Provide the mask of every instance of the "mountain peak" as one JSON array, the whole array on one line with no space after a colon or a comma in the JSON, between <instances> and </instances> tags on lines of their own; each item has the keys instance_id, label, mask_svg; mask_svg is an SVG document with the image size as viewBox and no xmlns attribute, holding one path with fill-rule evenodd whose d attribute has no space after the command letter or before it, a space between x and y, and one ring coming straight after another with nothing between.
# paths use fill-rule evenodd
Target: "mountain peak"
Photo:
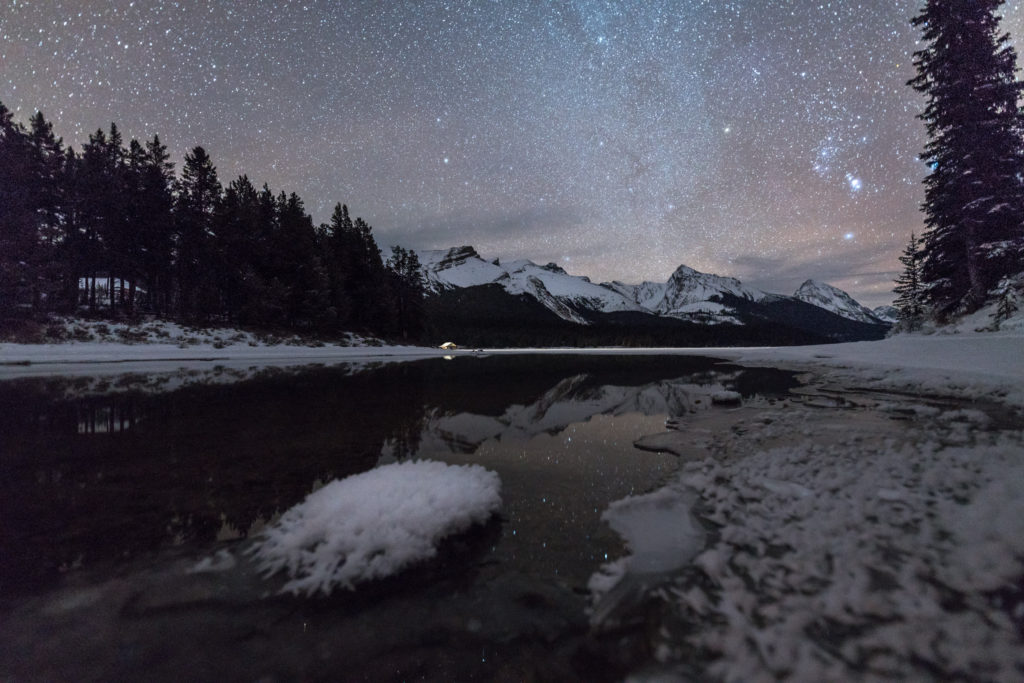
<instances>
[{"instance_id":1,"label":"mountain peak","mask_svg":"<svg viewBox=\"0 0 1024 683\"><path fill-rule=\"evenodd\" d=\"M685 265L680 265L673 273L665 287L663 296L657 301L656 313L697 322L704 322L740 324L734 309L725 302L729 296L758 302L766 295L762 292L745 286L735 278L703 273Z\"/></svg>"},{"instance_id":2,"label":"mountain peak","mask_svg":"<svg viewBox=\"0 0 1024 683\"><path fill-rule=\"evenodd\" d=\"M808 293L816 291L838 292L850 296L842 290L825 282L809 278L800 285L796 291L797 294L804 292Z\"/></svg>"},{"instance_id":3,"label":"mountain peak","mask_svg":"<svg viewBox=\"0 0 1024 683\"><path fill-rule=\"evenodd\" d=\"M553 262L550 262L545 265L539 267L542 269L551 272L561 274L567 274L565 270L557 264Z\"/></svg>"},{"instance_id":4,"label":"mountain peak","mask_svg":"<svg viewBox=\"0 0 1024 683\"><path fill-rule=\"evenodd\" d=\"M453 247L447 250L447 257L451 260L463 260L471 258L480 258L478 253L475 248L469 245L462 245L464 246Z\"/></svg>"},{"instance_id":5,"label":"mountain peak","mask_svg":"<svg viewBox=\"0 0 1024 683\"><path fill-rule=\"evenodd\" d=\"M700 276L705 274L684 264L682 264L676 268L669 280L673 280L677 278Z\"/></svg>"},{"instance_id":6,"label":"mountain peak","mask_svg":"<svg viewBox=\"0 0 1024 683\"><path fill-rule=\"evenodd\" d=\"M794 292L794 298L823 308L843 317L856 321L873 324L884 324L884 322L869 309L862 305L846 292L832 285L812 279L808 279Z\"/></svg>"}]
</instances>

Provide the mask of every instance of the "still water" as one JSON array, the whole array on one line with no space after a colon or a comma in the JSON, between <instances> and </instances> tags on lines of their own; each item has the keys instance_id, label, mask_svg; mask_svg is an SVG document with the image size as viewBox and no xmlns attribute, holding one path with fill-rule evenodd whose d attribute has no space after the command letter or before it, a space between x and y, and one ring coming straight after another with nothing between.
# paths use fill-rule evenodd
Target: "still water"
<instances>
[{"instance_id":1,"label":"still water","mask_svg":"<svg viewBox=\"0 0 1024 683\"><path fill-rule=\"evenodd\" d=\"M665 419L709 409L711 392L724 389L770 397L784 393L797 382L787 372L726 366L702 357L553 356L460 357L399 364L195 372L177 375L27 379L0 382L0 610L20 632L0 658L0 678L309 679L344 680L610 678L617 674L598 645L587 638L587 580L605 561L623 555L622 543L600 518L610 501L656 489L676 470L675 456L634 449L635 439L664 429ZM423 458L482 465L500 474L504 504L499 518L443 546L438 560L355 592L311 599L276 595L276 586L256 575L242 560L234 570L207 576L188 573L200 559L223 551L243 559L247 538L324 483L394 461Z\"/></svg>"}]
</instances>

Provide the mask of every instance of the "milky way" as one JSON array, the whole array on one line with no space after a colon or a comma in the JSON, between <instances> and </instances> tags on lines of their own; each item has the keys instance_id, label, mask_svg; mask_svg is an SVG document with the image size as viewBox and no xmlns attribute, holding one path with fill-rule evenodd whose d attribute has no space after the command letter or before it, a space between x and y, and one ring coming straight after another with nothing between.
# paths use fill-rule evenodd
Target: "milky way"
<instances>
[{"instance_id":1,"label":"milky way","mask_svg":"<svg viewBox=\"0 0 1024 683\"><path fill-rule=\"evenodd\" d=\"M665 280L678 264L739 278L764 289L789 293L807 277L829 281L871 305L888 302L899 251L913 229L920 232L923 166L917 158L924 141L920 96L906 86L917 34L908 23L919 3L888 0L805 2L799 0L578 2L322 2L5 0L0 8L0 99L23 121L38 107L68 143L79 147L91 131L116 121L126 138L160 135L177 157L199 143L212 154L223 182L246 172L254 181L301 195L317 221L326 220L335 202L343 201L372 224L380 243L430 249L471 243L486 257L526 257L600 280ZM1006 5L1004 27L1017 35L1022 15L1017 2Z\"/></svg>"}]
</instances>

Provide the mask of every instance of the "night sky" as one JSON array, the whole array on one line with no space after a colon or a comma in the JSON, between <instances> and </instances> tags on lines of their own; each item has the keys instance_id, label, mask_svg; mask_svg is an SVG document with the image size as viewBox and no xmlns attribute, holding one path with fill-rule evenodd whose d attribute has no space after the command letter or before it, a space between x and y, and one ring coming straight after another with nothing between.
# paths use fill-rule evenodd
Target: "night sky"
<instances>
[{"instance_id":1,"label":"night sky","mask_svg":"<svg viewBox=\"0 0 1024 683\"><path fill-rule=\"evenodd\" d=\"M40 108L67 142L79 148L90 132L116 121L126 139L160 135L179 161L186 150L201 143L211 154L224 184L244 172L256 183L299 194L318 223L339 200L370 222L380 243L430 249L472 243L483 256L552 261L595 280L664 281L679 264L740 279L765 290L790 293L808 276L840 286L868 305L888 303L898 255L912 230L920 230L923 166L916 158L924 142L921 97L905 86L917 35L908 22L920 3L902 0L700 0L604 2L451 1L447 2L156 0L0 0L0 98L23 123ZM1006 5L1004 27L1019 36L1023 13L1016 1Z\"/></svg>"}]
</instances>

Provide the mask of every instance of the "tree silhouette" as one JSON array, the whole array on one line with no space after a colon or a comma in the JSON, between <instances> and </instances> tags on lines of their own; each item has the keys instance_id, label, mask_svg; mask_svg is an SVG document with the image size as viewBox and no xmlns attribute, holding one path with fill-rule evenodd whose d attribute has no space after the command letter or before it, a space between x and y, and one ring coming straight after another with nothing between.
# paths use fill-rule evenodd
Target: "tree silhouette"
<instances>
[{"instance_id":1,"label":"tree silhouette","mask_svg":"<svg viewBox=\"0 0 1024 683\"><path fill-rule=\"evenodd\" d=\"M906 330L914 330L919 328L925 313L924 292L921 280L921 261L920 240L912 233L908 243L899 259L904 268L897 279L894 291L897 295L893 305L898 310L900 323Z\"/></svg>"},{"instance_id":2,"label":"tree silhouette","mask_svg":"<svg viewBox=\"0 0 1024 683\"><path fill-rule=\"evenodd\" d=\"M1020 244L1024 235L1024 183L1022 177L1024 150L1021 134L1024 124L1018 102L1024 87L1016 78L1016 55L1007 33L1000 33L996 12L1004 0L929 0L911 23L922 30L925 46L913 55L918 74L908 84L927 97L926 107L920 117L926 124L929 139L921 158L930 166L923 207L927 229L923 235L921 273L928 300L940 315L980 306L991 288L1006 274L1020 271L1020 251L1005 248L1009 244Z\"/></svg>"}]
</instances>

